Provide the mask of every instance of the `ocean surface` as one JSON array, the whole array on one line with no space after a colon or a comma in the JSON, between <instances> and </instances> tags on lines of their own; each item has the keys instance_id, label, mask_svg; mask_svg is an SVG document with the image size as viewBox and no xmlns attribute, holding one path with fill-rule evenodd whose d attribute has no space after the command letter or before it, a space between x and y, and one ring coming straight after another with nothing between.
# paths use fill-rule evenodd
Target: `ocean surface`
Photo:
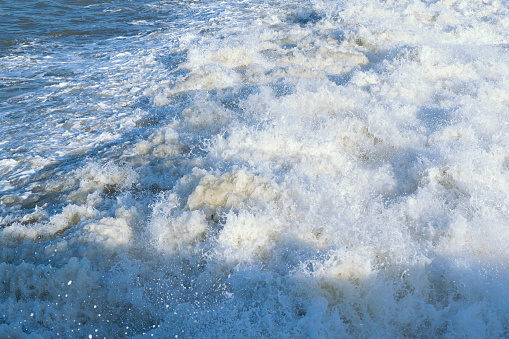
<instances>
[{"instance_id":1,"label":"ocean surface","mask_svg":"<svg viewBox=\"0 0 509 339\"><path fill-rule=\"evenodd\" d=\"M288 1L23 0L0 0L0 338L508 338L509 328L509 0L322 0Z\"/></svg>"}]
</instances>

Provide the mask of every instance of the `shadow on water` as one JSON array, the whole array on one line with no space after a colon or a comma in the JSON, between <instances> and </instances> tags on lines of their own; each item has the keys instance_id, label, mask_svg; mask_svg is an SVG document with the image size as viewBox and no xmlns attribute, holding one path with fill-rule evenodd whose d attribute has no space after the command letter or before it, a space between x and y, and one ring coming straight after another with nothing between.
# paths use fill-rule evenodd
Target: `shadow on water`
<instances>
[{"instance_id":1,"label":"shadow on water","mask_svg":"<svg viewBox=\"0 0 509 339\"><path fill-rule=\"evenodd\" d=\"M310 9L302 9L288 16L289 21L293 22L300 25L302 27L304 27L309 24L314 24L320 21L323 17L321 14L314 10Z\"/></svg>"},{"instance_id":2,"label":"shadow on water","mask_svg":"<svg viewBox=\"0 0 509 339\"><path fill-rule=\"evenodd\" d=\"M367 336L377 333L383 336L412 338L454 336L461 332L468 336L475 334L493 337L504 337L508 332L507 322L509 314L506 309L509 295L503 287L509 278L506 271L498 271L496 266L488 267L474 260L470 261L462 259L463 263L459 264L457 258L441 257L431 257L428 264L416 264L391 262L390 256L382 256L376 260L368 275L350 272L347 264L341 272L342 265L348 261L349 257L332 259L330 254L324 258L308 260L307 266L287 279L293 283L294 301L301 301L299 315L303 318L329 320L336 318L338 328L342 328L349 336ZM472 327L468 326L464 321L465 312L469 313L468 320ZM322 308L315 307L321 302Z\"/></svg>"},{"instance_id":3,"label":"shadow on water","mask_svg":"<svg viewBox=\"0 0 509 339\"><path fill-rule=\"evenodd\" d=\"M161 328L153 331L173 335L180 332L190 336L210 335L215 330L224 334L268 335L275 334L297 337L311 333L325 338L337 335L361 337L373 335L411 338L440 337L462 333L478 333L501 338L509 333L507 305L509 296L504 287L509 280L507 273L492 266L465 259L429 255L429 260L421 264L401 261L397 253L385 252L373 259L358 254L356 247L318 249L311 244L289 234L283 241L279 241L266 259L258 258L249 263L234 264L200 255L155 253L151 263L156 269L147 273L143 287L147 303L152 298L162 312L154 314ZM352 258L370 261L364 271L348 264ZM465 316L474 324L471 328L465 327ZM125 280L135 282L135 275ZM128 274L131 269L128 263L125 268ZM164 312L165 307L173 312Z\"/></svg>"},{"instance_id":4,"label":"shadow on water","mask_svg":"<svg viewBox=\"0 0 509 339\"><path fill-rule=\"evenodd\" d=\"M327 76L329 80L339 86L346 86L350 81L353 75L353 72L347 72L345 73L329 75Z\"/></svg>"},{"instance_id":5,"label":"shadow on water","mask_svg":"<svg viewBox=\"0 0 509 339\"><path fill-rule=\"evenodd\" d=\"M81 253L57 253L53 260L62 263L48 265L46 271L63 274L57 269L66 268L65 255L77 256L80 269L87 269L86 279L69 275L69 279L78 280L68 289L66 280L47 289L56 293L40 295L39 290L19 289L18 302L33 302L58 303L54 306L57 311L69 306L68 300L80 301L81 312L70 314L92 328L98 328L100 334L147 335L198 337L236 336L240 333L250 336L308 337L310 333L322 337L368 337L372 336L413 338L454 336L458 333L485 335L491 337L506 337L509 332L508 292L506 288L509 278L507 272L492 265L474 260L427 254L429 260L424 263L407 262L388 249L373 259L359 254L364 246L331 247L319 249L311 242L304 241L295 234L287 234L272 247L268 256L255 258L250 262L237 264L213 257L216 249L203 247L200 251L170 254L147 247L143 256L122 249L118 256L113 256L109 267L102 268L94 264L94 258L87 259L87 251ZM104 256L115 250L105 243L82 244L81 249ZM2 300L13 296L17 290L14 283L3 289ZM91 281L95 283L74 288L80 280ZM51 282L51 275L45 274L36 279ZM349 264L353 257L360 261L358 268ZM69 293L69 299L63 300L56 295ZM7 319L13 318L8 309Z\"/></svg>"},{"instance_id":6,"label":"shadow on water","mask_svg":"<svg viewBox=\"0 0 509 339\"><path fill-rule=\"evenodd\" d=\"M447 109L436 107L421 107L417 115L417 117L430 131L432 133L442 128L447 126L451 119L451 109Z\"/></svg>"}]
</instances>

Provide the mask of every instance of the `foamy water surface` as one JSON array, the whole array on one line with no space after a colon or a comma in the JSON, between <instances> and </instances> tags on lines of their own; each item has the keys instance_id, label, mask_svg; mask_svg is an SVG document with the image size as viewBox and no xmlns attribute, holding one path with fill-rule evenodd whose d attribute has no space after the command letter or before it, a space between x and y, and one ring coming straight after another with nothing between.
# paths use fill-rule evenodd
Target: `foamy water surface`
<instances>
[{"instance_id":1,"label":"foamy water surface","mask_svg":"<svg viewBox=\"0 0 509 339\"><path fill-rule=\"evenodd\" d=\"M5 34L0 42L0 330L6 338L89 337L225 338L462 337L509 337L509 4L506 0L310 1L38 1L0 1Z\"/></svg>"}]
</instances>

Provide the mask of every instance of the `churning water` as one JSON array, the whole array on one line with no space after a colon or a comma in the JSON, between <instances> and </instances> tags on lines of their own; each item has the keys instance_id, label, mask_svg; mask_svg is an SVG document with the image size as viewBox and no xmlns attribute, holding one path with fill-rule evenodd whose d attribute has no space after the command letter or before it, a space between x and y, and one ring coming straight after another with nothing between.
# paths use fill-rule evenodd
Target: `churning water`
<instances>
[{"instance_id":1,"label":"churning water","mask_svg":"<svg viewBox=\"0 0 509 339\"><path fill-rule=\"evenodd\" d=\"M10 338L103 337L216 338L468 337L509 337L509 17L507 0L199 1L0 0L0 336Z\"/></svg>"}]
</instances>

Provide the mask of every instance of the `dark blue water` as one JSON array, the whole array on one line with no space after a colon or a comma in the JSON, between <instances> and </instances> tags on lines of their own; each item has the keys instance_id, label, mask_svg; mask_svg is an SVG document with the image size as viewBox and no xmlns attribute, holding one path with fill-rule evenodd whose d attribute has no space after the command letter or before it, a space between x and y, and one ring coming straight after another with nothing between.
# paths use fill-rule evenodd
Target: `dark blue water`
<instances>
[{"instance_id":1,"label":"dark blue water","mask_svg":"<svg viewBox=\"0 0 509 339\"><path fill-rule=\"evenodd\" d=\"M170 27L185 10L179 1L166 1L150 6L153 1L144 0L138 1L12 1L1 0L0 8L0 57L22 57L26 55L44 57L52 56L58 58L59 53L64 53L70 49L83 54L98 55L102 49L109 50L107 39L132 36ZM53 76L72 75L73 70L61 65L48 71L26 67L19 69L4 69L4 74L0 78L0 100L5 100L37 89L50 83ZM97 44L92 51L89 46L93 43Z\"/></svg>"},{"instance_id":2,"label":"dark blue water","mask_svg":"<svg viewBox=\"0 0 509 339\"><path fill-rule=\"evenodd\" d=\"M133 35L147 30L154 29L154 25L164 26L163 19L171 22L173 17L179 14L178 1L164 1L164 14L161 14L161 6L148 7L155 1L144 0L136 1L132 0L96 1L63 1L58 0L40 1L17 1L1 0L0 5L0 28L2 32L0 37L1 51L3 55L9 53L9 47L33 41L49 42L54 41L71 44L81 44L123 35ZM169 10L169 6L175 6L175 10Z\"/></svg>"}]
</instances>

